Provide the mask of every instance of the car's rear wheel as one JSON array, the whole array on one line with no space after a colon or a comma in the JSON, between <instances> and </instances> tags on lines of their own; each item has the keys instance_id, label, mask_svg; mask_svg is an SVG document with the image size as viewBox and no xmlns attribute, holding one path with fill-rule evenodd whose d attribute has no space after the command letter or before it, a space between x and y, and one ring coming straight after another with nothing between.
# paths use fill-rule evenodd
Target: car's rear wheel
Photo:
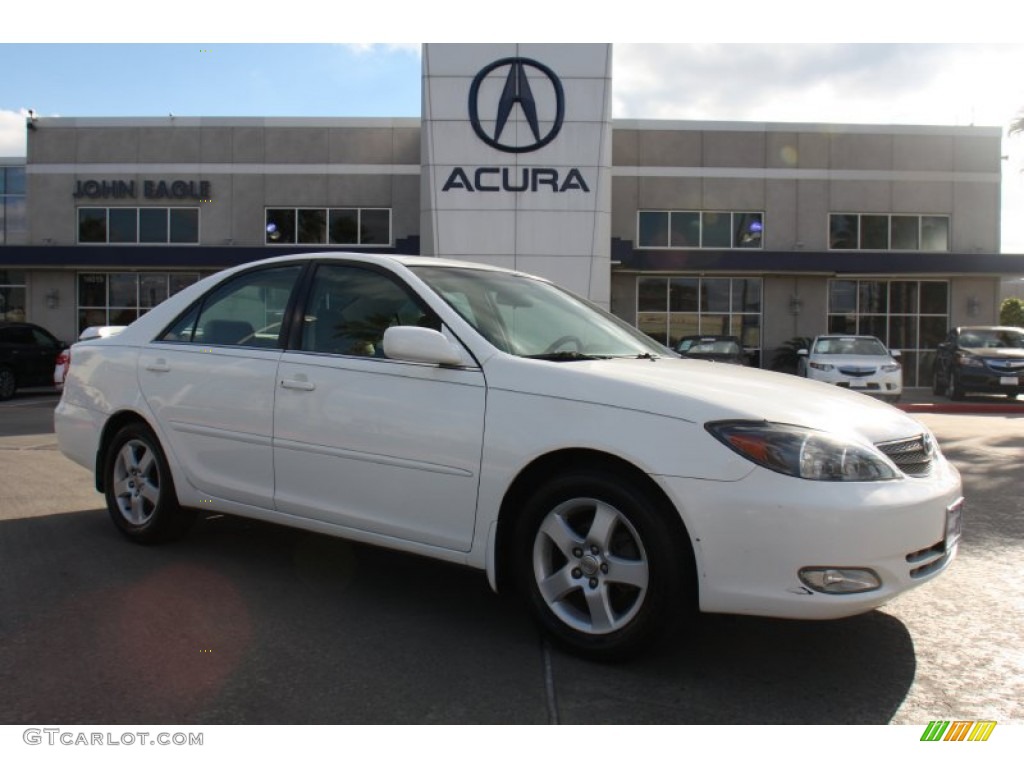
<instances>
[{"instance_id":1,"label":"car's rear wheel","mask_svg":"<svg viewBox=\"0 0 1024 768\"><path fill-rule=\"evenodd\" d=\"M150 429L143 424L135 423L121 428L110 443L105 459L104 482L108 510L115 525L125 536L139 543L157 543L179 537L188 529L195 517L195 511L180 509L168 464L157 439Z\"/></svg>"},{"instance_id":2,"label":"car's rear wheel","mask_svg":"<svg viewBox=\"0 0 1024 768\"><path fill-rule=\"evenodd\" d=\"M8 367L4 366L0 368L0 401L7 400L13 397L17 387L17 383L14 371Z\"/></svg>"},{"instance_id":3,"label":"car's rear wheel","mask_svg":"<svg viewBox=\"0 0 1024 768\"><path fill-rule=\"evenodd\" d=\"M669 522L664 506L634 484L612 474L578 470L558 477L541 486L527 503L515 533L516 574L520 588L541 626L558 642L576 652L594 658L610 659L624 657L653 639L671 617L693 608L688 603L684 580L692 571L692 552L688 541Z\"/></svg>"}]
</instances>

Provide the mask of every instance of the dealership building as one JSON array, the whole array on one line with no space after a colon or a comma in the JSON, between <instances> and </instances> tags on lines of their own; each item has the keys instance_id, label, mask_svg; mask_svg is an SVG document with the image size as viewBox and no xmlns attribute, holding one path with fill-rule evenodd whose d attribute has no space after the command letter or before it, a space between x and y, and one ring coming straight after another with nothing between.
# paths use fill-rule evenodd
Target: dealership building
<instances>
[{"instance_id":1,"label":"dealership building","mask_svg":"<svg viewBox=\"0 0 1024 768\"><path fill-rule=\"evenodd\" d=\"M322 250L445 256L513 268L545 276L587 297L666 344L693 334L736 334L766 368L787 339L828 332L873 334L903 353L906 386L930 385L932 351L950 326L996 322L1002 278L1024 274L1024 255L1000 254L1001 129L994 127L805 124L612 119L612 46L519 44L425 45L421 118L28 118L26 158L0 158L0 319L28 319L69 340L88 325L125 324L205 273L268 256Z\"/></svg>"}]
</instances>

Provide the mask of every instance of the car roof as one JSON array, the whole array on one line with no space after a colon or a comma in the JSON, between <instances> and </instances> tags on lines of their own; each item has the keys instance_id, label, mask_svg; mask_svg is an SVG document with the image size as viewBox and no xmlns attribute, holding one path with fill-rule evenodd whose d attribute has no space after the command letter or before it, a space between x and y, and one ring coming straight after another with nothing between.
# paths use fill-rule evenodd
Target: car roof
<instances>
[{"instance_id":1,"label":"car roof","mask_svg":"<svg viewBox=\"0 0 1024 768\"><path fill-rule=\"evenodd\" d=\"M335 260L358 261L370 264L381 264L388 265L399 264L406 267L431 266L438 267L472 269L527 276L545 280L545 278L529 273L503 267L465 260L429 256L382 253L369 253L342 251L311 251L307 252L292 253L245 263L230 271L243 271L239 268L248 268L265 264L313 260Z\"/></svg>"},{"instance_id":2,"label":"car roof","mask_svg":"<svg viewBox=\"0 0 1024 768\"><path fill-rule=\"evenodd\" d=\"M879 340L877 336L860 334L828 334L826 335L820 335L815 337L816 341L820 339L828 340L829 339L868 339Z\"/></svg>"},{"instance_id":3,"label":"car roof","mask_svg":"<svg viewBox=\"0 0 1024 768\"><path fill-rule=\"evenodd\" d=\"M53 335L50 331L43 326L27 321L0 321L0 328L19 327L27 327L40 329L51 335Z\"/></svg>"},{"instance_id":4,"label":"car roof","mask_svg":"<svg viewBox=\"0 0 1024 768\"><path fill-rule=\"evenodd\" d=\"M1024 333L1024 329L1020 327L1014 326L979 325L978 325L976 326L959 326L954 329L958 332L965 331L1014 331Z\"/></svg>"}]
</instances>

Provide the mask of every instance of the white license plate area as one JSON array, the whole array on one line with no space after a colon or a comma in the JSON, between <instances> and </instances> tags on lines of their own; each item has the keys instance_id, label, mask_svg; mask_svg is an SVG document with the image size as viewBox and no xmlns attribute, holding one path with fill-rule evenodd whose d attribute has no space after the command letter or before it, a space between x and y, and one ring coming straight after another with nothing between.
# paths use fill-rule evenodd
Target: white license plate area
<instances>
[{"instance_id":1,"label":"white license plate area","mask_svg":"<svg viewBox=\"0 0 1024 768\"><path fill-rule=\"evenodd\" d=\"M1019 377L1015 376L1001 376L1000 379L1000 384L1002 385L1017 386L1019 383Z\"/></svg>"},{"instance_id":2,"label":"white license plate area","mask_svg":"<svg viewBox=\"0 0 1024 768\"><path fill-rule=\"evenodd\" d=\"M864 381L857 380L849 382L849 386L852 388L859 389L866 389L868 386L868 382Z\"/></svg>"},{"instance_id":3,"label":"white license plate area","mask_svg":"<svg viewBox=\"0 0 1024 768\"><path fill-rule=\"evenodd\" d=\"M962 520L963 500L961 499L946 509L945 546L945 550L950 551L960 541L962 534Z\"/></svg>"}]
</instances>

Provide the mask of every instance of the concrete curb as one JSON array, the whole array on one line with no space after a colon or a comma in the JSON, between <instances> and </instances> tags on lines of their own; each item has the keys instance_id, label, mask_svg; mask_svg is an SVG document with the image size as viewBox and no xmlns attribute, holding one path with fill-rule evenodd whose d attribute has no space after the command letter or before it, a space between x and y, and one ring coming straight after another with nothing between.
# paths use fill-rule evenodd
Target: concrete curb
<instances>
[{"instance_id":1,"label":"concrete curb","mask_svg":"<svg viewBox=\"0 0 1024 768\"><path fill-rule=\"evenodd\" d=\"M950 402L948 403L900 403L895 406L908 413L964 414L1009 414L1024 415L1024 403L1017 402L997 403L962 403Z\"/></svg>"}]
</instances>

